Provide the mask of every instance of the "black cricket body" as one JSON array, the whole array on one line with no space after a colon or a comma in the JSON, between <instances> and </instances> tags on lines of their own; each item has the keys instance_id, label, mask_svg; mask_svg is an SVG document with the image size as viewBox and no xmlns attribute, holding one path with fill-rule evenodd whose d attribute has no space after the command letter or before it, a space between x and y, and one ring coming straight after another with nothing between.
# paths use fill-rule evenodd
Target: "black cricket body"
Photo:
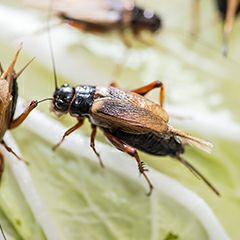
<instances>
[{"instance_id":1,"label":"black cricket body","mask_svg":"<svg viewBox=\"0 0 240 240\"><path fill-rule=\"evenodd\" d=\"M96 89L96 86L80 85L75 87L71 87L67 84L63 84L60 88L57 88L54 94L53 99L53 106L55 111L61 113L67 113L69 112L71 116L76 117L82 117L88 115L93 102Z\"/></svg>"},{"instance_id":2,"label":"black cricket body","mask_svg":"<svg viewBox=\"0 0 240 240\"><path fill-rule=\"evenodd\" d=\"M168 116L162 107L164 92L163 84L158 81L154 81L153 83L133 91L127 91L114 87L104 87L85 85L79 85L75 87L71 87L67 84L65 84L55 90L53 97L52 107L55 112L60 115L69 113L72 116L77 118L78 123L64 133L62 140L53 148L55 149L61 144L64 138L80 127L83 123L84 117L90 121L92 127L91 140L90 145L98 157L103 167L99 153L95 150L95 139L97 126L101 129L108 140L118 149L134 157L137 162L140 173L145 177L150 189L149 194L151 194L153 187L145 172L144 164L140 159L136 150L139 150L157 156L169 156L179 161L195 175L201 179L218 195L221 195L206 178L195 168L180 156L184 153L184 146L188 144L197 147L208 152L213 145L207 142L189 135L168 125ZM153 102L144 97L146 93L160 86L160 105Z\"/></svg>"}]
</instances>

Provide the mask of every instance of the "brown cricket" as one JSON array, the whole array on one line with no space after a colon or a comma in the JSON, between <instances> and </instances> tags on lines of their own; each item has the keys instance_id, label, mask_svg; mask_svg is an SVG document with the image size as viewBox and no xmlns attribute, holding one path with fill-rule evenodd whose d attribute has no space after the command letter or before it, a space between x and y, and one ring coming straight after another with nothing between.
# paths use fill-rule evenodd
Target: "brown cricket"
<instances>
[{"instance_id":1,"label":"brown cricket","mask_svg":"<svg viewBox=\"0 0 240 240\"><path fill-rule=\"evenodd\" d=\"M13 70L20 52L21 48L19 48L16 53L12 61L8 67L6 71L4 71L0 63L0 144L4 146L6 150L14 154L17 158L21 160L21 158L5 143L4 139L4 135L7 130L13 129L19 126L27 117L32 110L38 105L39 101L33 101L27 106L25 110L21 115L14 119L14 115L16 107L18 96L18 89L17 80L23 72L32 61L31 59L20 71L16 72ZM0 151L0 176L1 178L4 168L4 159L2 154Z\"/></svg>"},{"instance_id":2,"label":"brown cricket","mask_svg":"<svg viewBox=\"0 0 240 240\"><path fill-rule=\"evenodd\" d=\"M126 45L130 45L125 33L130 30L136 38L141 39L140 34L143 31L147 31L154 33L161 29L162 25L162 20L157 14L150 10L145 9L139 6L135 5L133 1L127 0L93 0L89 1L85 0L46 0L35 2L24 0L30 5L41 8L46 9L50 6L51 12L57 16L65 23L79 30L92 33L108 33L114 31L118 31Z\"/></svg>"},{"instance_id":3,"label":"brown cricket","mask_svg":"<svg viewBox=\"0 0 240 240\"><path fill-rule=\"evenodd\" d=\"M59 89L57 86L53 96L52 107L53 111L58 115L69 114L77 119L77 123L71 128L65 132L60 142L53 148L55 149L63 142L64 138L82 126L86 117L89 121L92 128L90 146L98 157L102 166L103 164L99 154L95 147L95 140L97 129L98 128L103 132L105 136L117 149L130 155L136 160L139 171L145 178L149 186L148 196L152 193L153 186L146 173L147 170L138 155L138 150L157 156L169 156L180 162L190 170L193 174L201 179L218 195L221 195L212 184L193 166L181 157L184 152L185 145L191 145L206 151L210 151L212 144L192 136L174 128L168 124L169 116L163 108L164 94L164 87L161 81L155 81L150 84L132 91L128 91L117 88L114 84L109 87L82 85L72 87L67 84L62 85ZM155 103L146 98L145 95L154 88L160 88L160 104Z\"/></svg>"}]
</instances>

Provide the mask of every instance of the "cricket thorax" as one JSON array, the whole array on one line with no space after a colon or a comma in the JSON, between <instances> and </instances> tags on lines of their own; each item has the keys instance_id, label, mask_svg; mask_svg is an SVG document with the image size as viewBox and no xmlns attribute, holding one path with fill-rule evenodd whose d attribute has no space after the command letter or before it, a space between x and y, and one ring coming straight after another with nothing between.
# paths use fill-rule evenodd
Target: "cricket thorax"
<instances>
[{"instance_id":1,"label":"cricket thorax","mask_svg":"<svg viewBox=\"0 0 240 240\"><path fill-rule=\"evenodd\" d=\"M61 114L66 114L70 112L71 116L77 117L81 117L86 115L90 113L89 112L93 102L95 91L96 91L94 86L82 85L80 85L76 87L71 87L67 84L65 84L60 87L61 88L57 88L54 94L53 99L53 109L56 113Z\"/></svg>"},{"instance_id":2,"label":"cricket thorax","mask_svg":"<svg viewBox=\"0 0 240 240\"><path fill-rule=\"evenodd\" d=\"M75 95L70 107L70 111L69 111L72 116L78 117L86 115L90 114L89 113L94 100L94 96L96 91L96 87L94 86L84 85L80 85L75 88Z\"/></svg>"}]
</instances>

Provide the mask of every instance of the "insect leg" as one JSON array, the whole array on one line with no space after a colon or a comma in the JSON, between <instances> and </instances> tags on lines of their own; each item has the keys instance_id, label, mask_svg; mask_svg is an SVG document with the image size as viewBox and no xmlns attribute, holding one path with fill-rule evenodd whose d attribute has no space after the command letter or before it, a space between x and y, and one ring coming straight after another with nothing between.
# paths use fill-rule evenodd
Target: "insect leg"
<instances>
[{"instance_id":1,"label":"insect leg","mask_svg":"<svg viewBox=\"0 0 240 240\"><path fill-rule=\"evenodd\" d=\"M193 0L192 3L192 10L191 23L192 21L191 32L192 36L194 36L194 37L199 33L200 23L200 0Z\"/></svg>"},{"instance_id":2,"label":"insect leg","mask_svg":"<svg viewBox=\"0 0 240 240\"><path fill-rule=\"evenodd\" d=\"M132 47L132 43L130 37L129 39L129 34L128 33L125 29L121 29L120 32L120 36L123 42L127 48L131 48Z\"/></svg>"},{"instance_id":3,"label":"insect leg","mask_svg":"<svg viewBox=\"0 0 240 240\"><path fill-rule=\"evenodd\" d=\"M72 127L65 132L61 140L52 148L54 152L57 148L58 148L67 136L68 136L83 125L84 121L84 118L79 118L77 123Z\"/></svg>"},{"instance_id":4,"label":"insect leg","mask_svg":"<svg viewBox=\"0 0 240 240\"><path fill-rule=\"evenodd\" d=\"M144 168L144 164L140 159L136 149L128 145L118 138L111 134L104 131L104 133L107 138L115 147L121 151L122 151L130 155L135 158L136 162L137 161L139 172L143 175L149 186L149 192L146 194L149 196L151 195L153 188L153 186L150 180L146 174L147 169Z\"/></svg>"},{"instance_id":5,"label":"insect leg","mask_svg":"<svg viewBox=\"0 0 240 240\"><path fill-rule=\"evenodd\" d=\"M0 151L0 181L2 176L4 169L4 157L2 153Z\"/></svg>"},{"instance_id":6,"label":"insect leg","mask_svg":"<svg viewBox=\"0 0 240 240\"><path fill-rule=\"evenodd\" d=\"M12 121L10 124L9 129L12 129L18 127L28 116L33 109L37 107L38 103L38 102L34 100L34 102L33 100L30 104L20 116L13 120Z\"/></svg>"},{"instance_id":7,"label":"insect leg","mask_svg":"<svg viewBox=\"0 0 240 240\"><path fill-rule=\"evenodd\" d=\"M0 143L3 145L6 150L14 155L18 160L22 160L23 159L19 157L12 149L12 148L7 145L3 139Z\"/></svg>"},{"instance_id":8,"label":"insect leg","mask_svg":"<svg viewBox=\"0 0 240 240\"><path fill-rule=\"evenodd\" d=\"M164 85L161 81L157 81L157 80L149 84L140 88L133 90L131 91L137 93L143 96L155 88L160 88L160 106L163 107L164 99Z\"/></svg>"},{"instance_id":9,"label":"insect leg","mask_svg":"<svg viewBox=\"0 0 240 240\"><path fill-rule=\"evenodd\" d=\"M92 130L91 135L91 140L90 145L94 152L97 156L99 160L101 167L104 167L104 165L100 155L97 151L95 147L95 139L97 131L97 129L96 125L91 124L93 125L91 125Z\"/></svg>"},{"instance_id":10,"label":"insect leg","mask_svg":"<svg viewBox=\"0 0 240 240\"><path fill-rule=\"evenodd\" d=\"M228 37L230 33L232 30L233 25L235 16L236 14L238 3L238 1L236 0L228 0L227 3L227 11L225 20L224 24L224 28L223 45L224 43L223 50L223 55L226 56L227 56L228 50Z\"/></svg>"}]
</instances>

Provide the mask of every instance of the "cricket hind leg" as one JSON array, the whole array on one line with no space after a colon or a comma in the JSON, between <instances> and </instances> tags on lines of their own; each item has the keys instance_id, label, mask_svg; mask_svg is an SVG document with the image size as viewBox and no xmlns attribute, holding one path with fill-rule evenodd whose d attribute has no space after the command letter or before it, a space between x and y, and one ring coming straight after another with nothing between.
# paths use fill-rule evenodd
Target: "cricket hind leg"
<instances>
[{"instance_id":1,"label":"cricket hind leg","mask_svg":"<svg viewBox=\"0 0 240 240\"><path fill-rule=\"evenodd\" d=\"M149 187L149 191L146 196L150 196L152 192L153 188L153 186L151 182L146 173L147 169L144 166L144 162L141 161L139 157L138 153L136 149L130 146L125 143L120 139L109 133L104 131L104 133L107 138L115 147L121 151L126 153L135 158L136 162L137 162L139 171L144 177Z\"/></svg>"},{"instance_id":2,"label":"cricket hind leg","mask_svg":"<svg viewBox=\"0 0 240 240\"><path fill-rule=\"evenodd\" d=\"M131 91L138 94L139 94L143 96L145 95L152 90L156 88L160 88L160 106L163 107L164 101L164 95L165 97L164 89L164 85L161 81L155 80L157 81L154 81L147 85Z\"/></svg>"},{"instance_id":3,"label":"cricket hind leg","mask_svg":"<svg viewBox=\"0 0 240 240\"><path fill-rule=\"evenodd\" d=\"M144 86L137 89L131 90L131 92L133 92L143 96L145 95L152 90L156 88L160 88L160 96L159 103L160 101L160 106L163 107L164 103L165 94L164 85L161 81L156 80L154 81L149 84ZM109 86L114 87L118 87L118 86L115 82L111 82Z\"/></svg>"},{"instance_id":4,"label":"cricket hind leg","mask_svg":"<svg viewBox=\"0 0 240 240\"><path fill-rule=\"evenodd\" d=\"M83 118L79 118L77 123L72 127L65 132L61 139L57 144L52 147L53 152L54 151L60 146L67 136L68 136L82 126L84 122L84 119Z\"/></svg>"},{"instance_id":5,"label":"cricket hind leg","mask_svg":"<svg viewBox=\"0 0 240 240\"><path fill-rule=\"evenodd\" d=\"M103 167L104 169L104 165L100 155L97 151L95 147L95 141L97 130L97 129L96 125L93 125L92 123L91 128L92 128L91 137L90 145L94 152L97 156L99 160L99 162L102 168Z\"/></svg>"},{"instance_id":6,"label":"cricket hind leg","mask_svg":"<svg viewBox=\"0 0 240 240\"><path fill-rule=\"evenodd\" d=\"M139 94L143 96L145 95L152 90L156 88L160 88L160 100L159 98L160 105L163 109L165 96L164 84L160 81L156 80L147 85L131 91ZM185 117L177 115L173 113L172 113L170 114L169 114L171 118L178 119L178 120L182 120L191 119L190 117ZM114 82L110 84L115 84Z\"/></svg>"},{"instance_id":7,"label":"cricket hind leg","mask_svg":"<svg viewBox=\"0 0 240 240\"><path fill-rule=\"evenodd\" d=\"M221 196L218 190L203 176L194 166L184 159L179 155L174 157L176 158L176 159L186 167L197 177L204 181L207 186L218 196Z\"/></svg>"}]
</instances>

